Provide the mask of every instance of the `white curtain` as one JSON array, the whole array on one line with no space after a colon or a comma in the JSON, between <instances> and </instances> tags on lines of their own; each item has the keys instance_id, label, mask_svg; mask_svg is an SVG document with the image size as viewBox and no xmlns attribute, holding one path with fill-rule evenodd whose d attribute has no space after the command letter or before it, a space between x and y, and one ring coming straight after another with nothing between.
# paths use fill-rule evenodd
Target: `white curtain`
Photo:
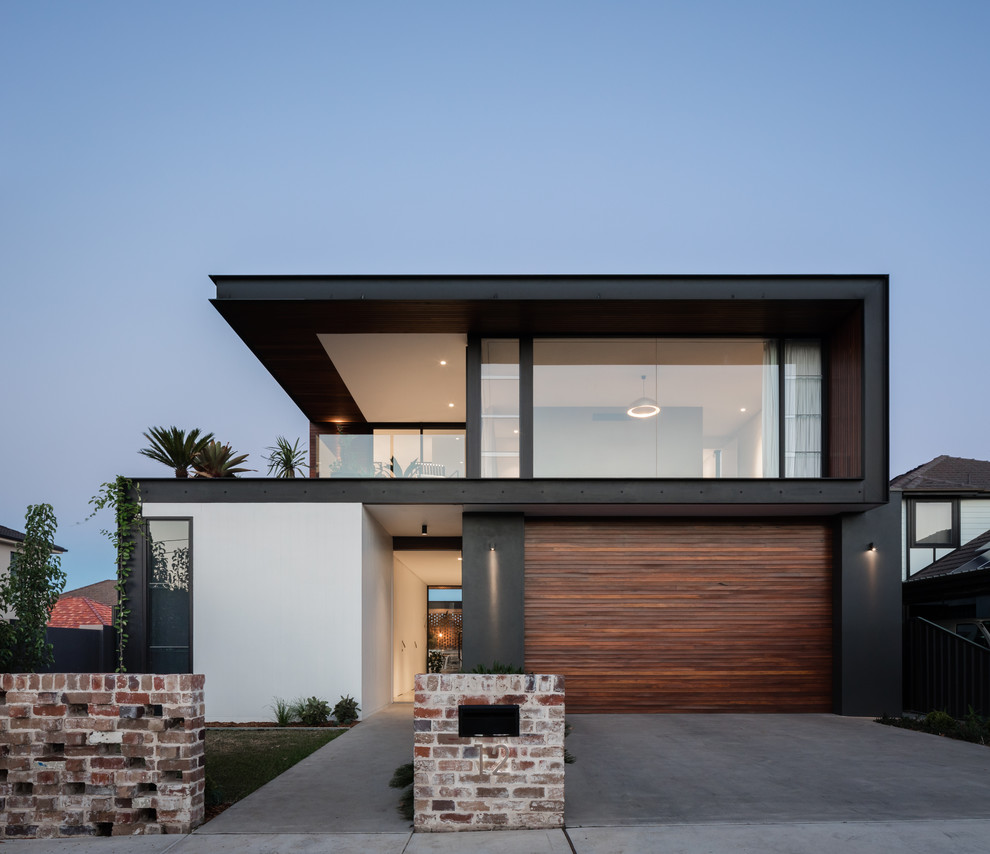
<instances>
[{"instance_id":1,"label":"white curtain","mask_svg":"<svg viewBox=\"0 0 990 854\"><path fill-rule=\"evenodd\" d=\"M779 478L779 407L778 356L777 342L773 340L764 341L762 395L762 476L766 478Z\"/></svg>"},{"instance_id":2,"label":"white curtain","mask_svg":"<svg viewBox=\"0 0 990 854\"><path fill-rule=\"evenodd\" d=\"M784 401L785 405L785 477L821 477L821 425L822 415L821 392L821 353L819 341L787 340L784 347L785 377Z\"/></svg>"}]
</instances>

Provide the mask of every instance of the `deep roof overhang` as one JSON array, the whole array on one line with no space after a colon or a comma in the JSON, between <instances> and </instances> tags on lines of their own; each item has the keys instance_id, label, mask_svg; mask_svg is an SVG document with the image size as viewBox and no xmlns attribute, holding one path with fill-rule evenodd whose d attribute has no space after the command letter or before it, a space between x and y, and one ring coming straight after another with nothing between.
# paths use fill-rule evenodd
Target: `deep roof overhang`
<instances>
[{"instance_id":1,"label":"deep roof overhang","mask_svg":"<svg viewBox=\"0 0 990 854\"><path fill-rule=\"evenodd\" d=\"M211 303L313 423L336 421L364 422L364 418L319 341L318 334L371 333L460 333L494 337L526 335L710 335L825 336L878 288L887 288L887 276L608 276L602 275L494 276L213 276L218 295Z\"/></svg>"}]
</instances>

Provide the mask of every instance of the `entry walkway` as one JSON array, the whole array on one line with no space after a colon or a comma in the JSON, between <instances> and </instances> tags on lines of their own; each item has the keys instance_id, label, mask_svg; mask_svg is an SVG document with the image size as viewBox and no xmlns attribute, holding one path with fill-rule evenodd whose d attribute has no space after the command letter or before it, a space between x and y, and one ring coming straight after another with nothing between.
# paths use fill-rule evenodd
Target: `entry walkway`
<instances>
[{"instance_id":1,"label":"entry walkway","mask_svg":"<svg viewBox=\"0 0 990 854\"><path fill-rule=\"evenodd\" d=\"M984 854L990 834L990 748L882 726L868 720L819 715L583 715L570 717L574 729L566 744L578 761L566 767L566 831L541 831L414 834L396 811L398 792L386 785L395 767L410 759L412 739L412 705L395 703L315 753L189 836L6 842L3 853L55 854L206 854L236 852L247 854L424 854L474 852L505 854L616 854L714 852L753 854L881 854L897 852Z\"/></svg>"}]
</instances>

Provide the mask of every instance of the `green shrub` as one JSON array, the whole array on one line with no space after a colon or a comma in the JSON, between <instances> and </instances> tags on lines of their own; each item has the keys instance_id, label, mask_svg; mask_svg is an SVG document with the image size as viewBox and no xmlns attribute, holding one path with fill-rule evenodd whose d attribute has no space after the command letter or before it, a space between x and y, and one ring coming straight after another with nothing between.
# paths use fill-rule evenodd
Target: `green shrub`
<instances>
[{"instance_id":1,"label":"green shrub","mask_svg":"<svg viewBox=\"0 0 990 854\"><path fill-rule=\"evenodd\" d=\"M414 779L414 764L410 762L396 768L392 778L388 785L393 788L403 788L412 784Z\"/></svg>"},{"instance_id":2,"label":"green shrub","mask_svg":"<svg viewBox=\"0 0 990 854\"><path fill-rule=\"evenodd\" d=\"M289 707L292 717L297 718L307 726L318 726L327 722L330 717L330 708L327 701L313 696L305 700L297 700Z\"/></svg>"},{"instance_id":3,"label":"green shrub","mask_svg":"<svg viewBox=\"0 0 990 854\"><path fill-rule=\"evenodd\" d=\"M945 711L931 711L924 717L924 724L927 730L935 734L944 735L948 735L955 734L957 727L957 721Z\"/></svg>"},{"instance_id":4,"label":"green shrub","mask_svg":"<svg viewBox=\"0 0 990 854\"><path fill-rule=\"evenodd\" d=\"M360 708L356 700L352 697L348 695L347 697L342 696L333 709L333 716L337 723L341 725L346 725L357 721Z\"/></svg>"},{"instance_id":5,"label":"green shrub","mask_svg":"<svg viewBox=\"0 0 990 854\"><path fill-rule=\"evenodd\" d=\"M516 667L510 664L503 664L496 659L491 666L480 664L476 665L470 672L476 674L523 674L525 671L520 667Z\"/></svg>"},{"instance_id":6,"label":"green shrub","mask_svg":"<svg viewBox=\"0 0 990 854\"><path fill-rule=\"evenodd\" d=\"M276 723L280 726L288 726L294 719L293 708L291 704L279 697L274 697L271 707L274 713Z\"/></svg>"},{"instance_id":7,"label":"green shrub","mask_svg":"<svg viewBox=\"0 0 990 854\"><path fill-rule=\"evenodd\" d=\"M414 818L414 792L413 788L414 776L414 764L410 762L396 768L389 783L390 787L405 789L400 798L398 809L401 816L411 822Z\"/></svg>"}]
</instances>

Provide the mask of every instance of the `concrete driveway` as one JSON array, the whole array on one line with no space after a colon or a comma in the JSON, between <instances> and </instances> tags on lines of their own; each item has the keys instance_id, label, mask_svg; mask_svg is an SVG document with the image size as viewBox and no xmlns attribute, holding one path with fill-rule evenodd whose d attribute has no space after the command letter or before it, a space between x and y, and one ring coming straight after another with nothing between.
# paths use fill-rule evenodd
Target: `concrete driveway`
<instances>
[{"instance_id":1,"label":"concrete driveway","mask_svg":"<svg viewBox=\"0 0 990 854\"><path fill-rule=\"evenodd\" d=\"M622 826L732 822L912 821L927 819L990 819L990 748L885 726L868 719L818 715L675 715L570 715L573 730L566 745L578 760L566 770L566 817L567 826Z\"/></svg>"}]
</instances>

